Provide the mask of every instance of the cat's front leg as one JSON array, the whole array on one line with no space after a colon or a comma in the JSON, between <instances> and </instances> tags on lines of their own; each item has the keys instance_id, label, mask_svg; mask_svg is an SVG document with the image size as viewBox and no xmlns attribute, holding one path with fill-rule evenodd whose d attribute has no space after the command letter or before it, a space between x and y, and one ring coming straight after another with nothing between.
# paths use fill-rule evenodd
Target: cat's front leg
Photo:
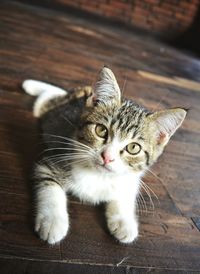
<instances>
[{"instance_id":1,"label":"cat's front leg","mask_svg":"<svg viewBox=\"0 0 200 274\"><path fill-rule=\"evenodd\" d=\"M53 185L52 186L48 186L38 189L36 194L37 198L37 209L35 225L35 230L39 235L42 240L46 241L50 244L54 244L58 242L63 239L66 235L69 227L69 223L68 216L66 208L66 197L64 192L59 185Z\"/></svg>"},{"instance_id":2,"label":"cat's front leg","mask_svg":"<svg viewBox=\"0 0 200 274\"><path fill-rule=\"evenodd\" d=\"M110 231L113 236L123 243L130 243L134 241L138 236L138 222L135 213L133 201L129 201L126 199L122 200L114 200L106 204L106 212L107 224Z\"/></svg>"},{"instance_id":3,"label":"cat's front leg","mask_svg":"<svg viewBox=\"0 0 200 274\"><path fill-rule=\"evenodd\" d=\"M67 206L66 195L64 191L60 185L56 183L51 175L50 170L43 166L43 167L40 166L37 170L37 176L39 183L36 190L36 213L35 226L35 230L39 235L42 240L46 241L50 244L54 244L58 242L63 239L66 235L68 231L69 227L69 219L67 211Z\"/></svg>"}]
</instances>

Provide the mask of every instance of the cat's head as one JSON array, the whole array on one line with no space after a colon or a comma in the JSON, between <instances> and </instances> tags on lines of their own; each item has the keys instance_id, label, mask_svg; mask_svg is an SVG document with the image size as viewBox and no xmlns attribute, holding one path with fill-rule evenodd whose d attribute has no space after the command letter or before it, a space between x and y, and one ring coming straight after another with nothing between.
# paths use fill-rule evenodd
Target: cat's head
<instances>
[{"instance_id":1,"label":"cat's head","mask_svg":"<svg viewBox=\"0 0 200 274\"><path fill-rule=\"evenodd\" d=\"M88 99L86 108L81 118L81 126L78 135L78 140L91 148L88 158L88 165L101 171L116 174L131 172L143 172L153 164L161 154L163 150L170 138L181 125L186 115L186 110L179 108L164 110L152 113L149 112L131 100L122 99L120 89L113 73L109 68L105 67L100 71L99 78L94 89L94 94Z\"/></svg>"}]
</instances>

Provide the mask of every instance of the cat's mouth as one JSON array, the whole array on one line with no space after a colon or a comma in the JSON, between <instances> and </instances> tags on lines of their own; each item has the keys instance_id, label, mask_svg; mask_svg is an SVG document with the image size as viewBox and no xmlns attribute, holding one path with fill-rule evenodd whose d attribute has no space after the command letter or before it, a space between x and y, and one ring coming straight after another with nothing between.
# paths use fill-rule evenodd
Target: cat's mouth
<instances>
[{"instance_id":1,"label":"cat's mouth","mask_svg":"<svg viewBox=\"0 0 200 274\"><path fill-rule=\"evenodd\" d=\"M114 173L114 172L108 165L96 164L96 168L101 171L104 171L105 173L105 171L110 173Z\"/></svg>"}]
</instances>

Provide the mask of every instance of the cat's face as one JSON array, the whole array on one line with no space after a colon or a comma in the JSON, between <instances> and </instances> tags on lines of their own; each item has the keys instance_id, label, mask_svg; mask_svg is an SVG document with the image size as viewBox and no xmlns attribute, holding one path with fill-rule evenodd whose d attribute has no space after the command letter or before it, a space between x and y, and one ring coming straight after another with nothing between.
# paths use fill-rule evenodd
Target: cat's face
<instances>
[{"instance_id":1,"label":"cat's face","mask_svg":"<svg viewBox=\"0 0 200 274\"><path fill-rule=\"evenodd\" d=\"M175 131L181 124L185 117L186 111L180 108L157 112L152 114L148 112L130 100L125 100L121 101L121 94L118 85L112 72L107 68L103 68L100 74L100 79L97 83L93 98L90 98L86 109L81 118L81 127L78 133L78 140L91 148L87 162L87 166L94 168L100 171L112 174L120 174L130 172L142 172L156 161L162 152L169 139Z\"/></svg>"},{"instance_id":2,"label":"cat's face","mask_svg":"<svg viewBox=\"0 0 200 274\"><path fill-rule=\"evenodd\" d=\"M92 148L96 152L91 159L91 163L98 169L106 172L107 171L113 173L124 173L133 170L136 172L143 171L148 161L148 152L147 154L143 138L143 128L146 115L145 111L143 109L133 105L134 104L125 100L120 108L113 106L102 105L100 104L95 107L88 110L84 116L82 129L80 135L81 141ZM133 119L134 115L136 119Z\"/></svg>"}]
</instances>

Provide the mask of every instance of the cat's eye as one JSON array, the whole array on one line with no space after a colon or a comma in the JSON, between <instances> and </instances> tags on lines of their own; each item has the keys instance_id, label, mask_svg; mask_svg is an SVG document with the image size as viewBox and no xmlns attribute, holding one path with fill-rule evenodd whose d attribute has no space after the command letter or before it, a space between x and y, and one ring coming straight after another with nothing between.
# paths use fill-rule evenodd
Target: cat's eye
<instances>
[{"instance_id":1,"label":"cat's eye","mask_svg":"<svg viewBox=\"0 0 200 274\"><path fill-rule=\"evenodd\" d=\"M126 146L126 150L129 154L134 155L138 154L141 150L141 146L139 144L132 142L134 143L131 143Z\"/></svg>"},{"instance_id":2,"label":"cat's eye","mask_svg":"<svg viewBox=\"0 0 200 274\"><path fill-rule=\"evenodd\" d=\"M98 136L102 138L106 138L108 134L108 132L107 128L103 125L101 124L97 124L95 130L95 131L97 135Z\"/></svg>"}]
</instances>

